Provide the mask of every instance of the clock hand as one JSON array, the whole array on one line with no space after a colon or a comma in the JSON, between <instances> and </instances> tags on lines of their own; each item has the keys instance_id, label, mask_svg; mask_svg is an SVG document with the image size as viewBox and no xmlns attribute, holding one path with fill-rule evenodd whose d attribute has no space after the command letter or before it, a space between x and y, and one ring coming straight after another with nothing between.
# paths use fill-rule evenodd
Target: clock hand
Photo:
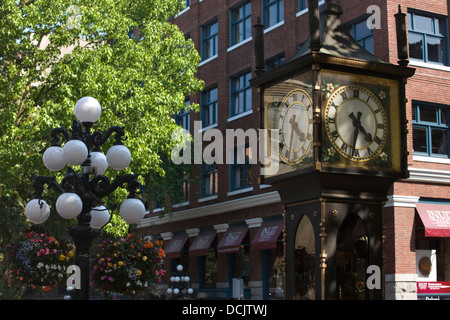
<instances>
[{"instance_id":1,"label":"clock hand","mask_svg":"<svg viewBox=\"0 0 450 320\"><path fill-rule=\"evenodd\" d=\"M365 128L362 126L361 122L360 118L361 120L362 113L360 112L358 112L358 118L356 118L353 112L348 116L353 120L353 125L356 129L356 126L361 132L363 134L366 141L371 142L373 141L372 136L371 134L366 132Z\"/></svg>"},{"instance_id":2,"label":"clock hand","mask_svg":"<svg viewBox=\"0 0 450 320\"><path fill-rule=\"evenodd\" d=\"M358 125L355 129L354 134L353 143L353 147L352 156L355 156L356 144L359 132L360 131Z\"/></svg>"}]
</instances>

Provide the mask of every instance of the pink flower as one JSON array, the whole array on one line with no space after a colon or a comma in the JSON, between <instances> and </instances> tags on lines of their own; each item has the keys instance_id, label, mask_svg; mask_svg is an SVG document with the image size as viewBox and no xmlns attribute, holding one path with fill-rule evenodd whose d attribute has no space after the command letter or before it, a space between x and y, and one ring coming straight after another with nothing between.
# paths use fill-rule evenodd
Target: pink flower
<instances>
[{"instance_id":1,"label":"pink flower","mask_svg":"<svg viewBox=\"0 0 450 320\"><path fill-rule=\"evenodd\" d=\"M101 280L104 280L108 277L105 275L101 277Z\"/></svg>"},{"instance_id":2,"label":"pink flower","mask_svg":"<svg viewBox=\"0 0 450 320\"><path fill-rule=\"evenodd\" d=\"M108 277L108 279L110 282L114 282L116 280L112 277Z\"/></svg>"}]
</instances>

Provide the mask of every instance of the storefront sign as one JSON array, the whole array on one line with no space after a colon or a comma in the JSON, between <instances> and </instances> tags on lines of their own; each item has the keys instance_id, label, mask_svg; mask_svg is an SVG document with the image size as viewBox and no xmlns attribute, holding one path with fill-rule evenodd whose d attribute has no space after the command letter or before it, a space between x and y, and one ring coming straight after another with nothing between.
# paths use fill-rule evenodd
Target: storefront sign
<instances>
[{"instance_id":1,"label":"storefront sign","mask_svg":"<svg viewBox=\"0 0 450 320\"><path fill-rule=\"evenodd\" d=\"M417 290L418 300L450 300L450 280L445 282L417 282Z\"/></svg>"},{"instance_id":2,"label":"storefront sign","mask_svg":"<svg viewBox=\"0 0 450 320\"><path fill-rule=\"evenodd\" d=\"M172 238L169 243L165 250L166 256L166 257L171 259L180 257L180 253L188 238L187 234L183 235L179 235Z\"/></svg>"},{"instance_id":3,"label":"storefront sign","mask_svg":"<svg viewBox=\"0 0 450 320\"><path fill-rule=\"evenodd\" d=\"M284 223L282 219L278 221L266 222L262 224L252 241L251 244L252 249L256 249L258 250L276 248L277 244L277 240L281 233L283 228Z\"/></svg>"},{"instance_id":4,"label":"storefront sign","mask_svg":"<svg viewBox=\"0 0 450 320\"><path fill-rule=\"evenodd\" d=\"M450 237L450 205L440 205L425 203L416 203L416 208L423 223L425 228L425 237Z\"/></svg>"},{"instance_id":5,"label":"storefront sign","mask_svg":"<svg viewBox=\"0 0 450 320\"><path fill-rule=\"evenodd\" d=\"M202 232L198 235L189 249L189 255L190 257L206 255L208 254L209 247L216 236L216 232L214 231L204 231L206 232Z\"/></svg>"},{"instance_id":6,"label":"storefront sign","mask_svg":"<svg viewBox=\"0 0 450 320\"><path fill-rule=\"evenodd\" d=\"M220 242L218 246L218 253L227 253L238 252L239 250L240 245L246 234L247 234L248 228L247 226L237 226L239 227L234 227L229 229Z\"/></svg>"}]
</instances>

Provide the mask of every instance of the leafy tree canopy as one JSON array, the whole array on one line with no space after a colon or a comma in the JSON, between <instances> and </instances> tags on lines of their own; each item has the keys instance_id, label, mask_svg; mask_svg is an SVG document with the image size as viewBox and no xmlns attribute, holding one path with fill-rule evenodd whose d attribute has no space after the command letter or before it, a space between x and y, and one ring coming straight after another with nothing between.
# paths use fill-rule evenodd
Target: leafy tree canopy
<instances>
[{"instance_id":1,"label":"leafy tree canopy","mask_svg":"<svg viewBox=\"0 0 450 320\"><path fill-rule=\"evenodd\" d=\"M185 97L202 89L202 82L194 76L200 59L191 40L187 39L175 24L168 22L184 7L180 0L0 0L0 164L0 240L6 240L25 225L24 207L30 198L33 175L57 175L60 180L64 172L52 173L43 166L42 154L50 144L50 133L52 128L63 126L68 129L75 118L73 109L77 100L85 96L95 97L102 106L102 115L93 128L104 132L112 125L124 126L128 137L125 143L133 155L131 170L138 173L156 173L164 175L161 156L169 154L172 147L171 134L177 127L172 116L185 107ZM191 105L191 109L197 110L199 106ZM110 146L104 146L104 153Z\"/></svg>"}]
</instances>

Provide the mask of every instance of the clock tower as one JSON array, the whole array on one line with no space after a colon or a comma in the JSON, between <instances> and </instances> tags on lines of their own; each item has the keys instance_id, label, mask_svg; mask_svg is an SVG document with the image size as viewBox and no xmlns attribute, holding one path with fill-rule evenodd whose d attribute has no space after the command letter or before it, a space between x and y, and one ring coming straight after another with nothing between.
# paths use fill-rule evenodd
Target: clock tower
<instances>
[{"instance_id":1,"label":"clock tower","mask_svg":"<svg viewBox=\"0 0 450 320\"><path fill-rule=\"evenodd\" d=\"M364 49L346 32L340 21L341 8L329 0L323 13L319 15L318 0L309 0L310 37L299 49L292 59L270 72L263 72L261 49L263 40L256 35L261 34L255 25L255 55L257 76L251 80L252 85L258 88L261 95L261 127L268 132L266 150L271 150L270 143L277 143L278 154L268 156L274 161L278 160L278 170L262 177L263 182L274 186L278 191L284 207L285 284L284 291L286 299L384 299L383 209L388 191L393 182L408 176L406 139L405 86L407 79L414 74L414 69L408 67L405 22L405 14L400 12L396 15L399 64L395 65L381 60Z\"/></svg>"}]
</instances>

